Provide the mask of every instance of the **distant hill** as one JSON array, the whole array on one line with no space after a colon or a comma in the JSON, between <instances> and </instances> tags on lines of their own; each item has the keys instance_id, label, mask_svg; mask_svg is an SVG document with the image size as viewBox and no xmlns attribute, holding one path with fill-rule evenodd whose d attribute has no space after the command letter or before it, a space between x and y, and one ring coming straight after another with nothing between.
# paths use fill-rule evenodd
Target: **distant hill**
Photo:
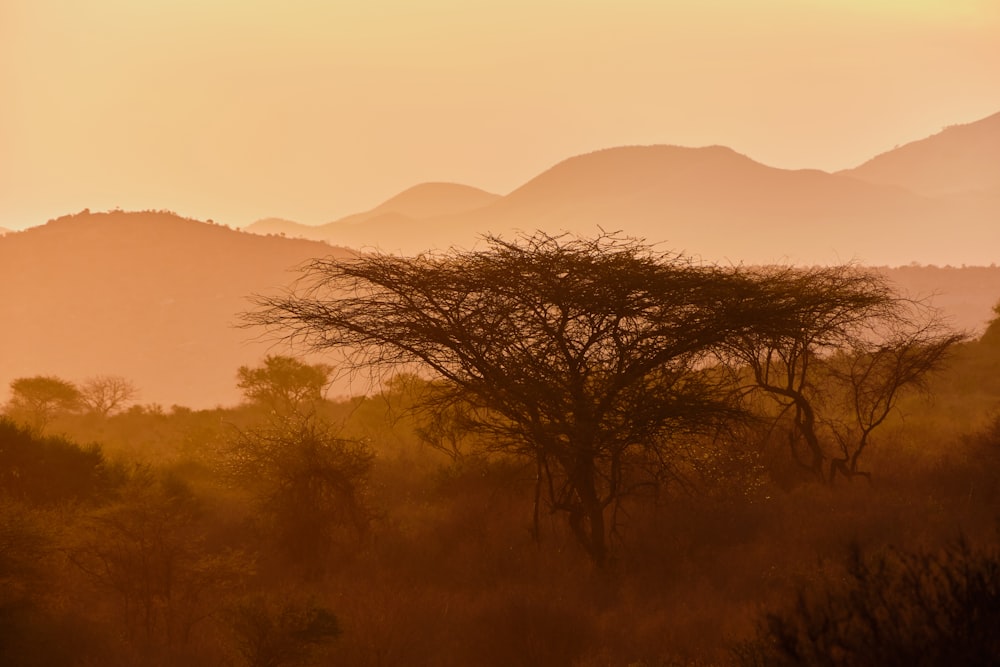
<instances>
[{"instance_id":1,"label":"distant hill","mask_svg":"<svg viewBox=\"0 0 1000 667\"><path fill-rule=\"evenodd\" d=\"M287 286L297 275L289 270L308 258L372 248L411 254L430 249L474 245L483 233L511 236L518 230L592 234L600 229L641 237L696 258L738 264L828 264L855 261L880 268L910 296L931 295L958 328L981 333L1000 294L1000 114L954 128L886 153L854 169L832 174L817 170L784 170L763 165L726 147L628 146L597 151L564 160L504 196L453 183L426 183L409 189L369 210L325 225L306 226L279 219L258 221L246 233L164 212L77 214L0 238L0 402L12 378L51 373L74 381L96 374L122 374L140 385L143 401L204 407L238 400L234 376L239 365L256 363L268 350L247 331L234 328L238 313L250 307L247 296ZM298 239L305 235L334 244Z\"/></svg>"},{"instance_id":2,"label":"distant hill","mask_svg":"<svg viewBox=\"0 0 1000 667\"><path fill-rule=\"evenodd\" d=\"M432 183L420 184L407 189L384 202L368 213L355 217L358 223L372 214L377 215L394 213L415 219L420 219L467 212L486 206L501 198L500 196L474 187L452 183Z\"/></svg>"},{"instance_id":3,"label":"distant hill","mask_svg":"<svg viewBox=\"0 0 1000 667\"><path fill-rule=\"evenodd\" d=\"M266 235L287 236L293 238L310 238L310 233L316 227L284 219L271 217L258 220L244 228L245 231L261 235Z\"/></svg>"},{"instance_id":4,"label":"distant hill","mask_svg":"<svg viewBox=\"0 0 1000 667\"><path fill-rule=\"evenodd\" d=\"M950 326L977 336L982 334L989 320L994 317L993 306L1000 302L1000 266L969 266L965 267L945 266L903 266L891 268L881 267L876 269L888 278L904 296L929 299L948 319Z\"/></svg>"},{"instance_id":5,"label":"distant hill","mask_svg":"<svg viewBox=\"0 0 1000 667\"><path fill-rule=\"evenodd\" d=\"M374 248L408 254L454 246L470 247L485 233L509 235L518 230L592 234L599 228L640 237L716 262L826 264L854 260L871 265L988 265L1000 260L1000 148L1000 118L999 114L973 124L953 127L933 137L895 150L852 170L833 174L817 170L786 170L766 166L725 147L631 146L606 149L566 159L502 197L480 193L464 204L482 204L473 208L415 207L412 202L443 201L448 197L417 186L365 213L315 227L257 223L250 231L278 231L355 248ZM438 183L441 188L465 187Z\"/></svg>"},{"instance_id":6,"label":"distant hill","mask_svg":"<svg viewBox=\"0 0 1000 667\"><path fill-rule=\"evenodd\" d=\"M786 170L769 167L724 147L686 148L671 146L637 146L604 150L568 159L523 185L483 212L477 226L503 230L506 226L553 229L592 233L598 226L646 238L715 261L762 263L788 261L795 263L833 263L854 259L873 264L896 264L925 260L920 249L940 207L908 193L814 170Z\"/></svg>"},{"instance_id":7,"label":"distant hill","mask_svg":"<svg viewBox=\"0 0 1000 667\"><path fill-rule=\"evenodd\" d=\"M234 328L239 313L249 308L248 295L284 288L298 276L293 269L309 258L330 255L345 257L354 253L319 242L250 234L165 213L116 212L68 216L0 239L0 323L0 401L4 400L12 378L46 373L77 381L99 373L127 376L141 388L141 402L207 407L238 402L235 374L239 365L256 363L270 350L267 344L253 340L260 332ZM980 333L1000 295L1000 267L907 267L881 270L911 296L924 296L937 291L936 302L953 318L955 326ZM534 196L530 187L511 199ZM613 183L597 196L613 196ZM585 162L567 165L570 169L589 168ZM545 178L562 179L558 170ZM537 187L554 188L543 182Z\"/></svg>"},{"instance_id":8,"label":"distant hill","mask_svg":"<svg viewBox=\"0 0 1000 667\"><path fill-rule=\"evenodd\" d=\"M2 236L10 232L13 231L3 227L0 227L0 236Z\"/></svg>"},{"instance_id":9,"label":"distant hill","mask_svg":"<svg viewBox=\"0 0 1000 667\"><path fill-rule=\"evenodd\" d=\"M368 211L347 216L331 223L315 226L274 218L260 220L248 226L245 230L260 234L273 234L320 240L340 238L339 244L355 247L375 245L367 242L369 230L364 230L360 236L348 227L365 223L373 223L377 225L398 224L409 234L413 233L414 223L420 220L468 212L487 206L501 197L474 187L452 183L422 183L407 189Z\"/></svg>"},{"instance_id":10,"label":"distant hill","mask_svg":"<svg viewBox=\"0 0 1000 667\"><path fill-rule=\"evenodd\" d=\"M0 283L3 287L0 315L0 402L6 399L8 383L16 377L49 373L75 381L96 374L117 374L132 379L141 390L141 401L206 407L238 401L234 375L239 365L257 363L267 351L267 345L250 340L256 332L233 328L239 312L249 309L248 295L277 289L290 283L296 274L291 269L310 257L349 254L319 242L264 237L162 213L114 212L68 216L0 239Z\"/></svg>"},{"instance_id":11,"label":"distant hill","mask_svg":"<svg viewBox=\"0 0 1000 667\"><path fill-rule=\"evenodd\" d=\"M912 142L882 154L853 169L839 172L868 182L901 187L922 195L937 196L986 191L1000 197L1000 112L979 121L962 125L954 125L928 138Z\"/></svg>"}]
</instances>

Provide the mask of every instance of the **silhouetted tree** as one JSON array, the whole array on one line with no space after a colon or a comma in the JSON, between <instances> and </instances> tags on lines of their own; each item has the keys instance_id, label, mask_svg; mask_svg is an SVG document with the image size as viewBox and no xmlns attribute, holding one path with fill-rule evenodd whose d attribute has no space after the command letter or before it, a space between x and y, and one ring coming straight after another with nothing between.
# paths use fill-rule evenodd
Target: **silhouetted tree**
<instances>
[{"instance_id":1,"label":"silhouetted tree","mask_svg":"<svg viewBox=\"0 0 1000 667\"><path fill-rule=\"evenodd\" d=\"M61 503L98 500L116 484L116 471L107 465L100 447L96 445L81 447L61 437L42 436L5 418L0 418L0 498L5 497L35 505L53 505Z\"/></svg>"},{"instance_id":2,"label":"silhouetted tree","mask_svg":"<svg viewBox=\"0 0 1000 667\"><path fill-rule=\"evenodd\" d=\"M332 367L322 364L308 364L292 357L277 355L268 355L261 367L252 368L242 365L238 370L238 386L248 400L263 406L276 414L286 416L310 407L323 400L323 394L330 382Z\"/></svg>"},{"instance_id":3,"label":"silhouetted tree","mask_svg":"<svg viewBox=\"0 0 1000 667\"><path fill-rule=\"evenodd\" d=\"M834 357L827 366L829 374L846 403L845 418L831 421L831 427L842 456L831 458L830 481L839 473L848 478L858 475L870 476L858 469L859 458L869 444L872 432L884 422L892 412L900 396L908 391L924 389L930 373L940 368L952 347L966 337L961 334L946 331L933 319L922 324L906 319L894 323L900 330L891 331L883 341L860 340L849 350Z\"/></svg>"},{"instance_id":4,"label":"silhouetted tree","mask_svg":"<svg viewBox=\"0 0 1000 667\"><path fill-rule=\"evenodd\" d=\"M36 432L41 433L55 415L61 412L71 412L79 408L81 400L81 394L78 388L72 383L53 376L35 376L14 379L10 385L12 396L5 410L9 416L23 421Z\"/></svg>"},{"instance_id":5,"label":"silhouetted tree","mask_svg":"<svg viewBox=\"0 0 1000 667\"><path fill-rule=\"evenodd\" d=\"M249 560L238 551L212 553L205 546L205 537L200 526L201 506L187 485L172 477L160 477L140 468L122 489L116 502L95 510L86 517L86 531L81 531L68 549L71 561L98 587L112 592L120 616L118 622L128 642L147 661L152 654L182 646L190 640L193 629L224 607L223 593L235 587L252 569Z\"/></svg>"},{"instance_id":6,"label":"silhouetted tree","mask_svg":"<svg viewBox=\"0 0 1000 667\"><path fill-rule=\"evenodd\" d=\"M366 535L372 515L366 496L367 476L373 460L373 453L363 442L336 437L329 426L313 418L296 417L241 433L233 444L231 461L235 474L256 493L262 510L270 525L280 550L310 576L318 575L327 567L337 540L337 531L346 528L358 540Z\"/></svg>"},{"instance_id":7,"label":"silhouetted tree","mask_svg":"<svg viewBox=\"0 0 1000 667\"><path fill-rule=\"evenodd\" d=\"M982 343L993 345L1000 345L1000 301L993 308L994 317L989 321L988 326L981 338Z\"/></svg>"},{"instance_id":8,"label":"silhouetted tree","mask_svg":"<svg viewBox=\"0 0 1000 667\"><path fill-rule=\"evenodd\" d=\"M398 370L418 366L433 372L469 407L464 418L492 436L500 449L533 460L537 474L536 501L543 493L551 510L563 513L576 539L599 567L606 563L618 504L634 487L631 462L637 450L657 450L656 458L668 458L670 436L699 429L736 412L710 369L716 349L773 321L789 321L779 311L798 307L787 300L775 300L748 271L695 264L683 256L660 252L639 241L604 234L591 240L537 234L509 242L490 236L483 250L407 258L375 253L348 260L320 259L310 263L296 291L284 296L256 298L261 309L246 316L246 322L275 329L315 350L340 350L349 367L372 365Z\"/></svg>"},{"instance_id":9,"label":"silhouetted tree","mask_svg":"<svg viewBox=\"0 0 1000 667\"><path fill-rule=\"evenodd\" d=\"M441 385L434 383L425 383L420 398L424 401L417 425L414 432L422 443L444 454L455 464L462 464L470 452L470 436L476 432L476 413L474 404L457 397L448 385ZM441 400L435 400L440 395Z\"/></svg>"},{"instance_id":10,"label":"silhouetted tree","mask_svg":"<svg viewBox=\"0 0 1000 667\"><path fill-rule=\"evenodd\" d=\"M90 412L106 417L122 410L137 398L138 390L132 382L120 376L106 375L91 377L84 382L80 390L82 402Z\"/></svg>"},{"instance_id":11,"label":"silhouetted tree","mask_svg":"<svg viewBox=\"0 0 1000 667\"><path fill-rule=\"evenodd\" d=\"M760 270L759 279L775 304L789 304L781 310L783 316L737 339L729 348L737 361L750 371L752 385L778 403L779 419L791 418L790 449L795 460L818 478L824 478L826 466L850 476L857 473L857 459L866 447L872 430L884 422L904 388L921 384L926 374L938 367L948 349L964 337L946 330L933 312L918 303L898 297L882 276L852 265L803 269L787 267ZM833 412L843 408L830 398L836 392L847 395L848 422L849 428L834 429L843 455L835 463L824 442L824 428L829 428L839 416Z\"/></svg>"}]
</instances>

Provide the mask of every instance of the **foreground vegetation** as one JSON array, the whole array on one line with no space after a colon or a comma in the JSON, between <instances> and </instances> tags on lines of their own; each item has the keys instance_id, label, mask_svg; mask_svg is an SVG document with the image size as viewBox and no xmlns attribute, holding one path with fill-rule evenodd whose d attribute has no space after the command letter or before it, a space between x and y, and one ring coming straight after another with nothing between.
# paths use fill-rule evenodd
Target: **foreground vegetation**
<instances>
[{"instance_id":1,"label":"foreground vegetation","mask_svg":"<svg viewBox=\"0 0 1000 667\"><path fill-rule=\"evenodd\" d=\"M19 378L0 422L0 665L574 665L578 666L995 664L1000 654L992 629L1000 618L1000 414L1000 323L976 341L934 335L892 357L846 330L819 326L831 349L782 357L785 368L799 368L785 387L770 383L782 334L769 319L771 355L751 355L755 323L717 338L715 323L694 333L718 348L713 359L669 356L674 374L693 372L697 382L654 385L666 391L691 391L710 430L668 415L669 432L643 431L655 447L609 436L602 441L619 484L602 514L574 519L586 488L554 459L563 440L517 440L511 417L476 395L426 376L396 372L371 397L325 398L334 367L275 356L233 374L246 399L239 407L201 411L134 404L136 389L120 377L93 378L77 385L58 378ZM873 394L855 371L910 368L895 361L919 358L932 342L943 346L916 382L890 383L896 394ZM881 307L884 295L848 272L782 274L769 288L788 288L792 278L839 289L857 285ZM723 373L719 361L732 351L740 362ZM598 550L593 525L607 519ZM536 405L560 399L535 393ZM813 305L830 302L815 288Z\"/></svg>"},{"instance_id":2,"label":"foreground vegetation","mask_svg":"<svg viewBox=\"0 0 1000 667\"><path fill-rule=\"evenodd\" d=\"M399 381L383 396L318 403L317 414L338 427L337 436L366 444L362 452L330 448L334 463L345 457L355 465L354 501L365 510L360 524L339 512L340 503L287 502L281 480L233 464L241 442L270 424L274 414L260 404L206 411L140 406L104 417L86 413L57 415L48 428L66 437L38 436L8 420L0 423L3 501L0 505L0 655L4 664L37 665L311 664L544 665L822 664L777 657L763 650L788 632L799 590L816 609L827 593L849 606L851 581L870 586L856 568L913 567L913 558L938 564L965 557L954 545L964 535L972 560L996 569L1000 423L988 420L1000 397L1000 347L976 341L963 346L933 384L933 399L890 423L872 450L872 480L825 486L790 465L783 451L743 449L698 470L697 461L674 483L631 509L621 531L617 561L606 572L596 571L564 525L547 515L540 543L530 533L532 470L509 459L474 456L451 457L427 444L417 417L406 411L408 383ZM281 460L287 483L315 468L306 451L301 462ZM898 575L888 583L891 603L909 600ZM839 661L843 664L894 664L889 662Z\"/></svg>"}]
</instances>

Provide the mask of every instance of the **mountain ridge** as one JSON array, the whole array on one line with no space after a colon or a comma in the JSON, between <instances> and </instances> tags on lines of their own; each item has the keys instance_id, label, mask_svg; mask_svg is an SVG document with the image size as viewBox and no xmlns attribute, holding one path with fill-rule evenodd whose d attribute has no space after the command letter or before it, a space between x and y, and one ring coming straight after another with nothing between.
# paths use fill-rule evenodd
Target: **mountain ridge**
<instances>
[{"instance_id":1,"label":"mountain ridge","mask_svg":"<svg viewBox=\"0 0 1000 667\"><path fill-rule=\"evenodd\" d=\"M968 123L952 125L931 136L905 144L880 154L854 168L836 173L851 175L869 182L901 186L919 194L938 196L973 190L987 190L1000 186L1000 111L982 119Z\"/></svg>"},{"instance_id":2,"label":"mountain ridge","mask_svg":"<svg viewBox=\"0 0 1000 667\"><path fill-rule=\"evenodd\" d=\"M264 237L186 218L167 212L116 212L69 215L0 239L0 285L16 286L0 300L0 321L18 324L0 328L1 395L13 377L51 374L78 380L98 374L120 374L133 380L141 389L143 402L168 403L184 400L202 408L238 400L234 374L240 365L257 363L269 345L252 339L255 334L236 328L238 313L251 307L248 297L254 293L272 293L288 286L301 263L320 255L349 256L352 252L314 241Z\"/></svg>"},{"instance_id":3,"label":"mountain ridge","mask_svg":"<svg viewBox=\"0 0 1000 667\"><path fill-rule=\"evenodd\" d=\"M302 264L318 256L351 257L355 252L314 241L256 235L163 212L116 212L74 214L0 239L0 285L13 286L0 301L0 321L18 324L0 328L0 402L4 399L9 382L18 377L53 374L76 382L98 374L120 374L139 385L141 401L169 406L176 403L198 408L238 402L235 373L240 365L256 365L265 354L292 352L286 345L258 339L262 332L238 328L239 313L251 309L250 294L283 292L295 279ZM969 267L904 266L876 268L911 296L925 296L935 290L935 303L955 318L955 326L981 332L1000 294L1000 267ZM363 390L367 387L337 386L334 393Z\"/></svg>"},{"instance_id":4,"label":"mountain ridge","mask_svg":"<svg viewBox=\"0 0 1000 667\"><path fill-rule=\"evenodd\" d=\"M348 215L332 222L315 225L308 225L279 218L268 218L256 221L243 229L253 233L295 236L317 240L326 240L329 230L376 220L394 219L407 224L420 219L454 214L484 207L501 196L472 186L448 182L424 182L406 189L396 194L369 210Z\"/></svg>"},{"instance_id":5,"label":"mountain ridge","mask_svg":"<svg viewBox=\"0 0 1000 667\"><path fill-rule=\"evenodd\" d=\"M239 313L252 307L249 295L284 290L298 275L297 268L319 255L346 257L370 248L409 253L454 247L474 247L483 233L509 237L519 230L591 234L603 229L641 238L698 259L731 264L826 264L853 261L875 268L914 298L931 295L960 329L981 332L1000 296L1000 175L957 169L946 192L917 188L913 182L872 182L860 168L838 172L777 169L722 146L695 148L655 145L606 148L562 160L504 196L457 184L422 184L406 190L365 212L307 230L318 230L330 241L305 240L283 231L262 235L266 219L243 231L183 217L166 211L79 213L0 237L0 321L17 324L0 328L0 401L13 378L49 373L75 381L99 374L122 374L140 386L142 402L207 407L239 400L234 377L239 365L256 364L266 353L288 353L290 348L255 339L260 333L236 328ZM897 149L911 168L880 171L902 181L914 174L935 173L934 157L968 149L971 159L956 158L956 164L977 164L977 144L990 144L994 125L993 116L960 132L946 131ZM274 229L295 222L272 219Z\"/></svg>"},{"instance_id":6,"label":"mountain ridge","mask_svg":"<svg viewBox=\"0 0 1000 667\"><path fill-rule=\"evenodd\" d=\"M989 264L996 261L1000 235L1000 159L996 159L996 176L989 170L965 187L951 185L940 192L871 172L874 161L905 161L915 145L953 146L946 153L972 151L969 163L975 165L984 146L1000 135L1000 113L982 120L950 129L883 154L851 170L784 169L768 166L725 146L634 145L605 148L565 158L502 196L495 195L482 206L419 218L401 213L383 214L388 204L412 188L368 211L322 225L283 227L284 233L359 248L376 248L406 254L454 247L474 247L483 235L538 229L587 234L606 228L669 245L712 261L777 262L824 265L853 259L870 265L945 264ZM918 149L914 160L929 161L926 149ZM946 233L950 243L939 242ZM974 138L984 132L987 140ZM248 231L264 231L261 225Z\"/></svg>"}]
</instances>

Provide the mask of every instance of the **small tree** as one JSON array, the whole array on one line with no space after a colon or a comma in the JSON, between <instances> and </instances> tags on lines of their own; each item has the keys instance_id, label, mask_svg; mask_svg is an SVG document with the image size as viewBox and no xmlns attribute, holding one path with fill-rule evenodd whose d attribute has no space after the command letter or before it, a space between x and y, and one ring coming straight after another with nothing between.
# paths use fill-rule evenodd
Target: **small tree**
<instances>
[{"instance_id":1,"label":"small tree","mask_svg":"<svg viewBox=\"0 0 1000 667\"><path fill-rule=\"evenodd\" d=\"M471 436L475 434L477 422L474 404L462 399L446 385L442 386L427 382L423 390L425 402L415 429L415 433L420 442L444 454L456 465L461 465L469 455L472 447ZM433 400L439 392L442 400L438 401Z\"/></svg>"},{"instance_id":2,"label":"small tree","mask_svg":"<svg viewBox=\"0 0 1000 667\"><path fill-rule=\"evenodd\" d=\"M37 433L42 433L54 416L60 413L73 412L80 407L82 395L79 389L72 383L53 376L33 376L13 380L10 385L12 396L6 408L7 415L22 420Z\"/></svg>"},{"instance_id":3,"label":"small tree","mask_svg":"<svg viewBox=\"0 0 1000 667\"><path fill-rule=\"evenodd\" d=\"M111 375L102 375L90 378L84 382L81 388L81 400L89 411L102 417L106 417L124 409L138 397L138 390L134 384L124 377Z\"/></svg>"},{"instance_id":4,"label":"small tree","mask_svg":"<svg viewBox=\"0 0 1000 667\"><path fill-rule=\"evenodd\" d=\"M237 586L240 580L251 573L251 562L238 552L212 553L207 550L200 524L201 506L187 486L174 478L157 476L140 468L122 489L118 501L95 510L87 516L86 531L77 535L69 551L71 560L95 586L111 592L120 613L119 623L128 642L147 658L162 647L176 648L187 644L195 627L209 618L222 608L222 594Z\"/></svg>"},{"instance_id":5,"label":"small tree","mask_svg":"<svg viewBox=\"0 0 1000 667\"><path fill-rule=\"evenodd\" d=\"M267 355L262 366L254 368L242 365L238 370L238 385L248 400L264 407L277 415L287 416L313 407L324 398L324 393L330 382L333 368L323 364L308 364L292 357L276 355Z\"/></svg>"},{"instance_id":6,"label":"small tree","mask_svg":"<svg viewBox=\"0 0 1000 667\"><path fill-rule=\"evenodd\" d=\"M996 345L1000 344L1000 301L993 306L994 317L989 321L986 329L981 338L981 342L990 345Z\"/></svg>"},{"instance_id":7,"label":"small tree","mask_svg":"<svg viewBox=\"0 0 1000 667\"><path fill-rule=\"evenodd\" d=\"M81 447L61 437L43 436L6 418L0 418L0 498L7 498L33 505L54 505L70 502L91 502L106 499L117 483L117 470L108 464L98 444Z\"/></svg>"},{"instance_id":8,"label":"small tree","mask_svg":"<svg viewBox=\"0 0 1000 667\"><path fill-rule=\"evenodd\" d=\"M788 303L781 317L736 339L728 349L742 369L749 369L751 387L774 400L780 421L790 416L789 445L794 459L818 479L840 472L850 477L858 473L857 460L868 445L871 432L886 420L901 393L908 388L921 386L927 374L939 367L947 351L965 336L946 330L935 313L919 303L898 297L883 277L859 267L848 265L807 269L775 268L759 271L760 282L775 304ZM829 452L829 438L837 441L843 457L836 458ZM842 418L840 412L846 406L848 418Z\"/></svg>"},{"instance_id":9,"label":"small tree","mask_svg":"<svg viewBox=\"0 0 1000 667\"><path fill-rule=\"evenodd\" d=\"M281 550L309 576L320 575L328 565L340 531L346 529L358 541L366 535L372 515L367 503L366 492L367 477L374 455L364 443L336 437L328 426L311 418L296 418L271 423L266 426L240 434L233 446L231 462L235 475L253 490Z\"/></svg>"},{"instance_id":10,"label":"small tree","mask_svg":"<svg viewBox=\"0 0 1000 667\"><path fill-rule=\"evenodd\" d=\"M857 468L860 457L869 445L872 432L889 417L901 395L909 391L925 389L929 374L940 368L953 346L964 339L963 335L946 331L935 321L917 327L912 321L905 321L903 330L893 332L880 342L858 341L849 353L837 355L827 366L829 374L843 398L846 410L843 419L831 420L831 427L842 456L831 458L830 475L831 483L838 473L849 479L856 475L871 476Z\"/></svg>"}]
</instances>

